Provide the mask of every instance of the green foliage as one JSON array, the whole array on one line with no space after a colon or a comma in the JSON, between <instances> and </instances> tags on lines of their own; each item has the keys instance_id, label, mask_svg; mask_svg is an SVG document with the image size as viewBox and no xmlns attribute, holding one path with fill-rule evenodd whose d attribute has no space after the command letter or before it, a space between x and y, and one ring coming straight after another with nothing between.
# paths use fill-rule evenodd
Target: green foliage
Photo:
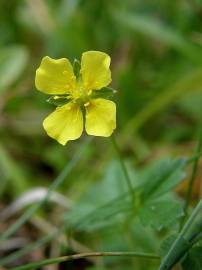
<instances>
[{"instance_id":1,"label":"green foliage","mask_svg":"<svg viewBox=\"0 0 202 270\"><path fill-rule=\"evenodd\" d=\"M76 142L69 142L65 148L46 136L41 123L51 109L40 92L35 90L34 76L43 56L47 55L56 59L67 57L74 65L75 74L79 77L80 65L79 60L83 52L89 50L98 50L108 53L111 57L112 85L92 93L93 98L102 97L115 100L117 107L117 142L133 186L134 202L132 202L124 174L107 138L95 138L69 175L63 179L58 187L57 194L62 193L73 206L67 211L58 206L42 203L13 216L9 220L1 221L0 235L13 235L14 239L10 238L8 243L0 242L0 255L2 264L9 269L26 262L52 257L53 252L59 256L67 255L71 246L71 252L82 252L87 249L93 250L140 251L158 254L161 245L161 257L164 258L179 235L177 231L182 216L186 189L182 181L189 177L191 161L187 162L192 156L196 132L201 125L202 79L202 36L201 5L200 0L191 1L103 0L94 1L90 0L41 0L13 1L1 0L0 5L1 26L0 31L0 169L1 173L0 190L0 209L6 210L18 196L20 200L22 193L36 187L50 187L55 190L54 181L63 171L67 164L74 162L74 153L81 148L85 135ZM184 246L177 246L173 256L169 259L172 264L180 249L184 252L190 247L188 242L194 242L193 248L181 259L183 270L201 269L201 221L199 217L183 239ZM159 263L147 259L121 259L117 257L97 260L82 260L84 264L90 261L92 267L78 265L58 266L72 270L76 268L154 270L158 269ZM194 192L188 214L200 196L200 175L196 174ZM47 102L59 107L70 100L58 95L57 99L50 97ZM12 243L17 244L18 235L26 242L24 246L16 246L6 249ZM16 229L16 221L25 224ZM202 165L199 161L198 174ZM68 243L62 240L68 238Z\"/></svg>"},{"instance_id":2,"label":"green foliage","mask_svg":"<svg viewBox=\"0 0 202 270\"><path fill-rule=\"evenodd\" d=\"M177 202L171 199L167 200L161 200L151 201L145 205L143 209L140 212L140 217L141 221L144 226L151 225L154 229L159 230L163 229L163 228L171 226L177 222L179 218L183 216L182 206Z\"/></svg>"},{"instance_id":3,"label":"green foliage","mask_svg":"<svg viewBox=\"0 0 202 270\"><path fill-rule=\"evenodd\" d=\"M189 269L196 270L201 270L202 268L202 246L195 246L197 247L193 247L188 253L183 261L182 266L183 266L183 270L191 270Z\"/></svg>"},{"instance_id":4,"label":"green foliage","mask_svg":"<svg viewBox=\"0 0 202 270\"><path fill-rule=\"evenodd\" d=\"M77 79L78 79L80 75L81 65L79 60L75 59L74 58L73 67L74 73Z\"/></svg>"},{"instance_id":5,"label":"green foliage","mask_svg":"<svg viewBox=\"0 0 202 270\"><path fill-rule=\"evenodd\" d=\"M52 96L50 97L46 100L47 102L56 106L62 106L66 104L72 100L67 98L69 97L67 96Z\"/></svg>"},{"instance_id":6,"label":"green foliage","mask_svg":"<svg viewBox=\"0 0 202 270\"><path fill-rule=\"evenodd\" d=\"M11 86L20 76L24 70L28 63L28 52L25 46L14 46L14 45L7 48L0 48L0 93L7 90L7 88Z\"/></svg>"},{"instance_id":7,"label":"green foliage","mask_svg":"<svg viewBox=\"0 0 202 270\"><path fill-rule=\"evenodd\" d=\"M157 198L172 189L178 184L185 178L185 173L183 170L183 168L186 163L186 159L182 158L178 158L174 160L169 159L161 160L152 166L147 170L145 170L144 174L145 180L143 180L143 186L142 199L143 201L147 199Z\"/></svg>"},{"instance_id":8,"label":"green foliage","mask_svg":"<svg viewBox=\"0 0 202 270\"><path fill-rule=\"evenodd\" d=\"M179 52L184 54L192 59L197 62L201 63L202 60L200 56L201 52L201 49L193 44L188 40L180 33L155 18L150 16L137 14L138 13L131 13L127 12L129 13L117 13L116 18L117 16L117 20L119 20L128 27L135 31L139 32L147 37L150 37L155 38L169 46L170 46L178 50Z\"/></svg>"},{"instance_id":9,"label":"green foliage","mask_svg":"<svg viewBox=\"0 0 202 270\"><path fill-rule=\"evenodd\" d=\"M172 234L168 236L163 240L161 244L159 254L160 252L161 257L164 257L168 252L175 240L177 236L177 233L173 233L175 234Z\"/></svg>"},{"instance_id":10,"label":"green foliage","mask_svg":"<svg viewBox=\"0 0 202 270\"><path fill-rule=\"evenodd\" d=\"M103 88L98 91L94 91L92 94L92 98L104 98L109 99L113 97L116 93L117 91L114 89L110 87L105 87Z\"/></svg>"},{"instance_id":11,"label":"green foliage","mask_svg":"<svg viewBox=\"0 0 202 270\"><path fill-rule=\"evenodd\" d=\"M135 199L137 204L133 206L131 205L130 194L127 190L123 173L120 171L120 167L116 163L111 165L107 170L103 180L96 184L83 195L81 199L70 212L67 213L67 220L75 228L79 230L97 230L104 227L113 225L124 221L130 215L134 216L139 215L141 220L144 225L151 225L158 230L171 225L176 222L176 219L182 217L182 209L180 204L174 201L169 204L169 200L164 199L159 201L158 198L173 188L183 180L185 175L183 169L185 163L184 159L179 158L175 160L166 159L155 163L147 169L137 173L130 171L133 181L136 186L134 189ZM151 211L149 210L155 206L155 211ZM172 212L173 216L169 217Z\"/></svg>"}]
</instances>

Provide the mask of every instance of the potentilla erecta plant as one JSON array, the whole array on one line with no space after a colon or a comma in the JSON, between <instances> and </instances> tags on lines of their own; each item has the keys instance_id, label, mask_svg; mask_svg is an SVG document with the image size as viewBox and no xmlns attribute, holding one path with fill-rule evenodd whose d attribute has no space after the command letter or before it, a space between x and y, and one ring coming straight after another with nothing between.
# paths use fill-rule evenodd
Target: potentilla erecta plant
<instances>
[{"instance_id":1,"label":"potentilla erecta plant","mask_svg":"<svg viewBox=\"0 0 202 270\"><path fill-rule=\"evenodd\" d=\"M87 51L82 54L81 63L77 60L75 61L73 67L67 58L53 59L47 56L43 58L41 63L36 72L35 83L37 89L43 93L51 95L48 101L57 105L56 110L47 117L43 122L43 126L48 135L59 142L60 144L65 145L68 141L78 139L82 134L85 125L86 134L97 136L109 137L113 132L116 127L116 104L107 98L115 92L112 88L106 87L111 83L110 56L103 52L97 51Z\"/></svg>"}]
</instances>

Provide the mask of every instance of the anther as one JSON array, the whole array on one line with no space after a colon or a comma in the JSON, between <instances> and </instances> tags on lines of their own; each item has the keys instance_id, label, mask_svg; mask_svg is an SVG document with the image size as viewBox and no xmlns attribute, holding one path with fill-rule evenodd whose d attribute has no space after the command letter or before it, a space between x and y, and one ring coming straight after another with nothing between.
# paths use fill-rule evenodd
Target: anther
<instances>
[{"instance_id":1,"label":"anther","mask_svg":"<svg viewBox=\"0 0 202 270\"><path fill-rule=\"evenodd\" d=\"M88 107L90 104L90 102L88 102L83 105L86 107Z\"/></svg>"}]
</instances>

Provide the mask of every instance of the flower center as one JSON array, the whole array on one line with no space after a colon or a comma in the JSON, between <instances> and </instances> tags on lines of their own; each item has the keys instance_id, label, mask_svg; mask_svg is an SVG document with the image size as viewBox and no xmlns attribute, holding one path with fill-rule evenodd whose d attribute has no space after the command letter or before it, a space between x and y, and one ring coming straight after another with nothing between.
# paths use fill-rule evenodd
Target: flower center
<instances>
[{"instance_id":1,"label":"flower center","mask_svg":"<svg viewBox=\"0 0 202 270\"><path fill-rule=\"evenodd\" d=\"M71 97L73 100L73 102L83 105L89 101L90 96L92 92L90 89L90 91L85 89L85 88L82 83L83 82L77 82L77 84L76 88L72 91L71 96Z\"/></svg>"}]
</instances>

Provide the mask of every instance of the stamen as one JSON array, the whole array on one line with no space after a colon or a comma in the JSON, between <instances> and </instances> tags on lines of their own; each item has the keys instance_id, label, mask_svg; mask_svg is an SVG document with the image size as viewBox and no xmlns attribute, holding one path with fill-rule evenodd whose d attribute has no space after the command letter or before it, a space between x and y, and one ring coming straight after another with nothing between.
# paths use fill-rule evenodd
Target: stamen
<instances>
[{"instance_id":1,"label":"stamen","mask_svg":"<svg viewBox=\"0 0 202 270\"><path fill-rule=\"evenodd\" d=\"M92 90L89 90L88 93L88 95L91 95L92 94Z\"/></svg>"},{"instance_id":2,"label":"stamen","mask_svg":"<svg viewBox=\"0 0 202 270\"><path fill-rule=\"evenodd\" d=\"M88 107L90 104L90 102L88 102L83 105L86 107Z\"/></svg>"}]
</instances>

